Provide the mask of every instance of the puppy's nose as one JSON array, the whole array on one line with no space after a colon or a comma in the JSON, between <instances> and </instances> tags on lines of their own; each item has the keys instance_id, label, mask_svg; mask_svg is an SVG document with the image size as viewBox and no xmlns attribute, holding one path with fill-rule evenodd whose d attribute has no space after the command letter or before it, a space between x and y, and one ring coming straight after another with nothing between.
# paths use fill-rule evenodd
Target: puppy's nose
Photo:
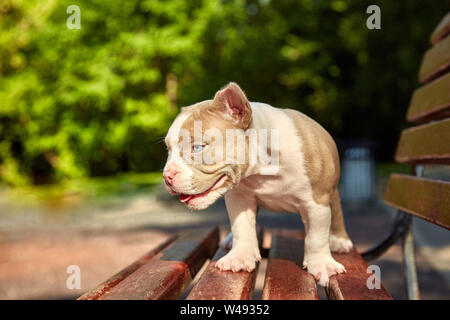
<instances>
[{"instance_id":1,"label":"puppy's nose","mask_svg":"<svg viewBox=\"0 0 450 320\"><path fill-rule=\"evenodd\" d=\"M172 184L172 181L178 172L178 169L175 165L171 164L165 168L165 169L163 173L163 177L167 184L170 185Z\"/></svg>"}]
</instances>

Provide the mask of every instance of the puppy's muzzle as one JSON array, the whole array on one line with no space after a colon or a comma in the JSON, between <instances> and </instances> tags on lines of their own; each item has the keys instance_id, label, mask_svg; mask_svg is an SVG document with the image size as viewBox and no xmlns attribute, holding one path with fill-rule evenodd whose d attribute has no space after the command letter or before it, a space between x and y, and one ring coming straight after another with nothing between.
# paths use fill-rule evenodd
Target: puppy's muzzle
<instances>
[{"instance_id":1,"label":"puppy's muzzle","mask_svg":"<svg viewBox=\"0 0 450 320\"><path fill-rule=\"evenodd\" d=\"M175 177L179 172L175 165L170 164L164 169L163 174L163 178L166 185L175 193L176 193L173 189L173 181Z\"/></svg>"}]
</instances>

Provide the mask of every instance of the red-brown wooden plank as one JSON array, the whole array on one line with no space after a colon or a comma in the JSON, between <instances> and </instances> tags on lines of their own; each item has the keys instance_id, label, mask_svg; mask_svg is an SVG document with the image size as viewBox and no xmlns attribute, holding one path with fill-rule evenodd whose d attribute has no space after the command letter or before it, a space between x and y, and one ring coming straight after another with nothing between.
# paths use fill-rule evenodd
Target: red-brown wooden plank
<instances>
[{"instance_id":1,"label":"red-brown wooden plank","mask_svg":"<svg viewBox=\"0 0 450 320\"><path fill-rule=\"evenodd\" d=\"M414 127L407 129L402 132L395 156L396 162L407 163L450 163L450 119L446 119Z\"/></svg>"},{"instance_id":2,"label":"red-brown wooden plank","mask_svg":"<svg viewBox=\"0 0 450 320\"><path fill-rule=\"evenodd\" d=\"M440 22L431 35L430 40L433 45L437 43L443 39L450 34L450 11Z\"/></svg>"},{"instance_id":3,"label":"red-brown wooden plank","mask_svg":"<svg viewBox=\"0 0 450 320\"><path fill-rule=\"evenodd\" d=\"M300 231L280 230L272 237L272 242L262 296L263 300L319 300L316 284L314 277L302 268L303 250L303 235Z\"/></svg>"},{"instance_id":4,"label":"red-brown wooden plank","mask_svg":"<svg viewBox=\"0 0 450 320\"><path fill-rule=\"evenodd\" d=\"M146 254L136 261L113 276L109 279L99 285L95 288L87 292L77 299L79 300L95 300L111 289L147 262L152 258L158 253L165 248L178 237L174 235L168 239Z\"/></svg>"},{"instance_id":5,"label":"red-brown wooden plank","mask_svg":"<svg viewBox=\"0 0 450 320\"><path fill-rule=\"evenodd\" d=\"M378 288L369 289L367 285L367 279L373 274L367 273L368 265L360 255L355 248L351 252L344 254L333 253L333 257L346 268L346 273L339 274L331 277L329 285L326 289L328 298L332 300L392 300L392 298L382 285Z\"/></svg>"},{"instance_id":6,"label":"red-brown wooden plank","mask_svg":"<svg viewBox=\"0 0 450 320\"><path fill-rule=\"evenodd\" d=\"M413 95L407 113L407 120L410 122L423 123L432 120L438 120L450 117L450 72L444 76L439 78L416 90Z\"/></svg>"},{"instance_id":7,"label":"red-brown wooden plank","mask_svg":"<svg viewBox=\"0 0 450 320\"><path fill-rule=\"evenodd\" d=\"M217 251L212 260L199 280L186 298L188 300L250 300L253 289L258 267L252 272L246 272L242 271L238 272L226 271L222 271L215 267L216 262L228 252L230 248L225 243L229 238L228 236ZM260 245L261 246L263 235L263 228L258 228L257 232Z\"/></svg>"},{"instance_id":8,"label":"red-brown wooden plank","mask_svg":"<svg viewBox=\"0 0 450 320\"><path fill-rule=\"evenodd\" d=\"M133 299L137 300L176 299L181 295L188 286L192 279L208 258L211 257L216 250L218 245L219 233L217 228L205 230L194 230L182 235L170 246L154 256L152 259L143 265L133 273L119 283L109 291L99 297L99 300Z\"/></svg>"},{"instance_id":9,"label":"red-brown wooden plank","mask_svg":"<svg viewBox=\"0 0 450 320\"><path fill-rule=\"evenodd\" d=\"M450 230L450 182L429 179L399 174L391 174L384 197L384 202L389 205L441 226Z\"/></svg>"},{"instance_id":10,"label":"red-brown wooden plank","mask_svg":"<svg viewBox=\"0 0 450 320\"><path fill-rule=\"evenodd\" d=\"M450 70L450 38L448 35L447 37L428 50L425 54L423 58L419 73L419 78L420 82L424 83L432 80L442 75Z\"/></svg>"}]
</instances>

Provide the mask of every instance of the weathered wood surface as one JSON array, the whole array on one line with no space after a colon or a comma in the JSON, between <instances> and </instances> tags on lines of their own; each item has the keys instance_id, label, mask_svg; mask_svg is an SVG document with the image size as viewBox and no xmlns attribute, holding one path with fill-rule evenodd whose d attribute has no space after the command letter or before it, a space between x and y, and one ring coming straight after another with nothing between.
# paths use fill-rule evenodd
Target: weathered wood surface
<instances>
[{"instance_id":1,"label":"weathered wood surface","mask_svg":"<svg viewBox=\"0 0 450 320\"><path fill-rule=\"evenodd\" d=\"M437 120L450 117L450 73L449 73L435 80L416 90L413 95L411 100L407 114L407 119L409 122L420 123L426 122L432 120Z\"/></svg>"},{"instance_id":2,"label":"weathered wood surface","mask_svg":"<svg viewBox=\"0 0 450 320\"><path fill-rule=\"evenodd\" d=\"M447 37L428 50L425 54L423 58L419 73L419 78L420 82L424 83L432 80L447 72L450 68L450 38L448 35Z\"/></svg>"},{"instance_id":3,"label":"weathered wood surface","mask_svg":"<svg viewBox=\"0 0 450 320\"><path fill-rule=\"evenodd\" d=\"M391 206L441 226L450 230L450 182L420 178L412 176L399 174L391 174L384 196L384 202Z\"/></svg>"},{"instance_id":4,"label":"weathered wood surface","mask_svg":"<svg viewBox=\"0 0 450 320\"><path fill-rule=\"evenodd\" d=\"M326 292L329 299L334 300L392 300L392 298L381 284L379 289L376 288L370 289L367 283L369 278L372 274L369 268L369 273L367 272L368 268L367 264L355 248L350 252L345 254L333 253L333 257L346 268L347 273L331 276L329 285L326 289Z\"/></svg>"},{"instance_id":5,"label":"weathered wood surface","mask_svg":"<svg viewBox=\"0 0 450 320\"><path fill-rule=\"evenodd\" d=\"M406 163L442 163L440 164L450 163L450 119L447 119L414 127L404 130L401 135L397 149L395 158L397 162Z\"/></svg>"},{"instance_id":6,"label":"weathered wood surface","mask_svg":"<svg viewBox=\"0 0 450 320\"><path fill-rule=\"evenodd\" d=\"M136 261L113 276L93 289L85 293L85 294L78 298L78 300L95 300L104 294L109 291L115 286L151 259L158 253L165 248L178 237L174 235L168 239L146 254Z\"/></svg>"},{"instance_id":7,"label":"weathered wood surface","mask_svg":"<svg viewBox=\"0 0 450 320\"><path fill-rule=\"evenodd\" d=\"M205 230L194 230L188 233L183 234L172 244L161 252L158 253L151 259L110 290L98 298L100 300L117 300L126 299L141 300L145 299L149 300L176 299L185 291L192 279L202 266L206 260L212 256L217 249L219 238L219 233L217 228Z\"/></svg>"},{"instance_id":8,"label":"weathered wood surface","mask_svg":"<svg viewBox=\"0 0 450 320\"><path fill-rule=\"evenodd\" d=\"M314 277L302 268L303 254L303 234L299 231L280 230L273 236L272 241L264 285L262 299L267 300L319 300L316 284Z\"/></svg>"},{"instance_id":9,"label":"weathered wood surface","mask_svg":"<svg viewBox=\"0 0 450 320\"><path fill-rule=\"evenodd\" d=\"M199 280L192 289L186 299L189 300L249 300L251 297L257 273L257 268L252 272L242 272L222 271L215 267L216 262L228 252L230 248L223 242ZM263 236L263 229L258 227L258 237L261 248ZM229 237L227 237L224 242L228 241Z\"/></svg>"},{"instance_id":10,"label":"weathered wood surface","mask_svg":"<svg viewBox=\"0 0 450 320\"><path fill-rule=\"evenodd\" d=\"M430 41L433 45L437 43L450 34L450 11L441 21L435 29L431 35L430 40Z\"/></svg>"}]
</instances>

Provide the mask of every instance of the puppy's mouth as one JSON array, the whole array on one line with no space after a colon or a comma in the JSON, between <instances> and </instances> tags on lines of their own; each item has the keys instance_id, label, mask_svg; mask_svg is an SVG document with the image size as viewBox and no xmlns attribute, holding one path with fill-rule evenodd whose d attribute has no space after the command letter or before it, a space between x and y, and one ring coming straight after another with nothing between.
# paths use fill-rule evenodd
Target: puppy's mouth
<instances>
[{"instance_id":1,"label":"puppy's mouth","mask_svg":"<svg viewBox=\"0 0 450 320\"><path fill-rule=\"evenodd\" d=\"M195 194L183 194L181 193L179 197L180 201L184 203L188 203L196 199L202 198L207 196L210 192L219 188L224 184L227 178L227 174L223 174L209 189L201 193Z\"/></svg>"}]
</instances>

